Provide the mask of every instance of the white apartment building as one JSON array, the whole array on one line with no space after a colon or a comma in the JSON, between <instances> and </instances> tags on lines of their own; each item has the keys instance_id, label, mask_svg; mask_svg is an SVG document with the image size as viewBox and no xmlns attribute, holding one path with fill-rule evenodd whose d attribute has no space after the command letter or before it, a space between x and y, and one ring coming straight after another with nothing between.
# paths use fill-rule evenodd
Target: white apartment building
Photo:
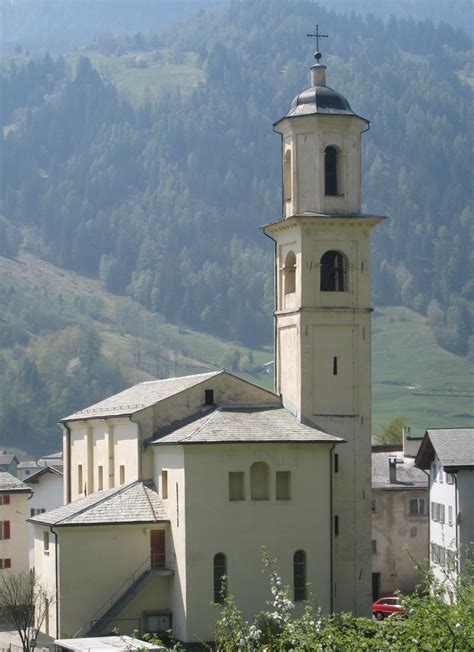
<instances>
[{"instance_id":1,"label":"white apartment building","mask_svg":"<svg viewBox=\"0 0 474 652\"><path fill-rule=\"evenodd\" d=\"M11 474L6 472L0 472L0 572L11 572L18 573L28 570L28 556L27 533L28 499L31 494L31 489Z\"/></svg>"},{"instance_id":2,"label":"white apartment building","mask_svg":"<svg viewBox=\"0 0 474 652\"><path fill-rule=\"evenodd\" d=\"M437 578L442 581L448 576L453 580L461 568L466 555L470 554L474 541L474 429L433 429L427 430L415 460L416 467L429 471L430 525L429 535L430 545L430 565ZM446 599L455 600L453 592L449 590Z\"/></svg>"}]
</instances>

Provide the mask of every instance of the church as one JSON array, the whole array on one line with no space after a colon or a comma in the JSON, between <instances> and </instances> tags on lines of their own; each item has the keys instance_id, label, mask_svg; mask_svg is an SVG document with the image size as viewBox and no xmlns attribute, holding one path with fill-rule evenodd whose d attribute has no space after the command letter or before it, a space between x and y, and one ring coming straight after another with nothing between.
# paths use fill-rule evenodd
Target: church
<instances>
[{"instance_id":1,"label":"church","mask_svg":"<svg viewBox=\"0 0 474 652\"><path fill-rule=\"evenodd\" d=\"M361 213L360 137L370 123L354 112L345 97L328 87L319 52L311 71L311 86L300 92L274 128L281 136L283 190L281 218L262 227L263 233L275 242L275 392L268 391L223 371L141 383L63 419L64 506L31 519L35 526L35 570L57 595L43 627L47 636L59 638L104 634L112 631L162 632L170 629L175 638L187 643L212 640L216 606L231 594L247 620L265 608L270 596L268 580L262 573L262 547L275 562L284 583L290 587L297 610L312 596L325 612L349 611L361 616L371 613L371 358L370 231L384 217Z\"/></svg>"}]
</instances>

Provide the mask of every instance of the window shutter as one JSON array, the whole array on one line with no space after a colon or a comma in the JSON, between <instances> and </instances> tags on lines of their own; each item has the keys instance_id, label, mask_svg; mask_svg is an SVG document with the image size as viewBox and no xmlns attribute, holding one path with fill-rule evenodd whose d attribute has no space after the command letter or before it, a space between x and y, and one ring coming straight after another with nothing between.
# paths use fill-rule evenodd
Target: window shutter
<instances>
[{"instance_id":1,"label":"window shutter","mask_svg":"<svg viewBox=\"0 0 474 652\"><path fill-rule=\"evenodd\" d=\"M10 539L10 521L4 521L3 524L3 538L6 539Z\"/></svg>"},{"instance_id":2,"label":"window shutter","mask_svg":"<svg viewBox=\"0 0 474 652\"><path fill-rule=\"evenodd\" d=\"M11 559L9 558L5 559L4 560L4 568L7 569L7 568L11 568Z\"/></svg>"},{"instance_id":3,"label":"window shutter","mask_svg":"<svg viewBox=\"0 0 474 652\"><path fill-rule=\"evenodd\" d=\"M10 495L4 495L3 498L3 504L6 505L10 505Z\"/></svg>"}]
</instances>

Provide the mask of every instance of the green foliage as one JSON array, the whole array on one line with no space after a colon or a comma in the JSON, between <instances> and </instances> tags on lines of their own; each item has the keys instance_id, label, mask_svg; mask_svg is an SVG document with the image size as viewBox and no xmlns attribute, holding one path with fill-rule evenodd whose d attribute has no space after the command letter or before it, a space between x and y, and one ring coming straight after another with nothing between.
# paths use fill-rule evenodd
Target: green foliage
<instances>
[{"instance_id":1,"label":"green foliage","mask_svg":"<svg viewBox=\"0 0 474 652\"><path fill-rule=\"evenodd\" d=\"M467 554L463 564L462 573L458 576L445 567L442 578L438 579L428 570L420 566L418 570L422 579L420 593L401 597L402 614L377 622L370 618L355 617L348 613L325 615L311 603L306 603L303 614L298 616L289 597L289 590L283 586L273 563L264 557L265 568L269 575L270 587L273 597L268 610L257 615L252 623L245 621L233 597L229 596L219 608L219 615L215 627L216 648L220 652L230 652L234 650L270 652L289 650L296 652L366 650L377 652L397 650L446 650L467 652L472 649L474 613L474 576L472 562ZM455 602L450 603L450 594Z\"/></svg>"},{"instance_id":2,"label":"green foliage","mask_svg":"<svg viewBox=\"0 0 474 652\"><path fill-rule=\"evenodd\" d=\"M382 424L379 430L374 435L379 442L383 444L401 444L403 441L403 430L408 424L405 416L401 415L397 415L388 423Z\"/></svg>"}]
</instances>

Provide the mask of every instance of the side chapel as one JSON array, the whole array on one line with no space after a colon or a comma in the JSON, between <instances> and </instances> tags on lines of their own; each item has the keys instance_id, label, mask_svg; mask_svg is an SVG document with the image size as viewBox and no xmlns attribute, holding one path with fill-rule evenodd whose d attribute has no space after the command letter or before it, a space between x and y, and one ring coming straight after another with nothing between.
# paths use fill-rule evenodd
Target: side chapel
<instances>
[{"instance_id":1,"label":"side chapel","mask_svg":"<svg viewBox=\"0 0 474 652\"><path fill-rule=\"evenodd\" d=\"M275 393L266 391L225 371L141 383L63 419L64 506L30 520L35 524L35 564L37 572L58 594L47 620L48 636L64 638L107 633L111 630L172 631L174 637L184 642L212 640L216 608L225 593L232 594L247 619L264 608L270 597L268 579L262 575L262 545L268 551L299 609L311 593L325 612L345 610L368 616L371 596L371 358L370 231L383 217L361 213L360 182L360 142L369 122L355 113L342 95L326 86L325 71L318 59L311 69L311 86L299 93L274 128L281 134L283 181L282 217L261 228L275 243L276 306L275 314Z\"/></svg>"}]
</instances>

